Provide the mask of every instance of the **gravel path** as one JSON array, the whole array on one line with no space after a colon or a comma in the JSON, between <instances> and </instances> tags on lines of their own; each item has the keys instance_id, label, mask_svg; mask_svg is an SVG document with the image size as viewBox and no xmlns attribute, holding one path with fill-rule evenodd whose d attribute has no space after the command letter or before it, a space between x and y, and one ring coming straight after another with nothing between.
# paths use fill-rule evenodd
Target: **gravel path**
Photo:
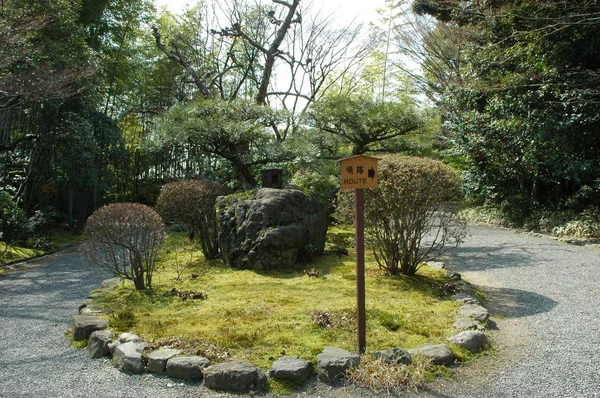
<instances>
[{"instance_id":1,"label":"gravel path","mask_svg":"<svg viewBox=\"0 0 600 398\"><path fill-rule=\"evenodd\" d=\"M574 246L498 229L472 227L470 239L447 259L449 269L460 272L488 295L488 306L499 329L491 332L497 354L476 359L468 366L458 368L459 376L455 382L439 381L418 395L424 397L577 397L600 398L600 249ZM72 251L36 260L0 279L0 397L94 397L225 397L230 395L211 392L195 383L177 383L164 377L127 375L118 371L104 360L89 360L86 351L70 348L63 332L70 327L70 319L86 295L109 276L85 266L79 253ZM333 390L319 383L308 387L296 396L347 397L372 395L362 391L349 389Z\"/></svg>"},{"instance_id":2,"label":"gravel path","mask_svg":"<svg viewBox=\"0 0 600 398\"><path fill-rule=\"evenodd\" d=\"M482 227L474 227L470 229L471 238L447 260L448 268L458 272L485 292L488 299L487 305L499 330L490 332L495 341L496 355L478 359L460 371L456 383L442 383L432 388L431 395L439 397L576 397L594 398L600 397L600 249L592 247L581 247L509 231Z\"/></svg>"},{"instance_id":3,"label":"gravel path","mask_svg":"<svg viewBox=\"0 0 600 398\"><path fill-rule=\"evenodd\" d=\"M23 397L104 397L108 398L177 397L198 396L204 388L190 383L181 385L167 378L134 376L121 373L106 361L89 359L87 352L70 347L64 333L70 326L71 318L90 291L97 288L102 280L111 277L98 269L89 269L78 252L73 251L52 255L18 267L16 271L0 279L0 397L12 398Z\"/></svg>"}]
</instances>

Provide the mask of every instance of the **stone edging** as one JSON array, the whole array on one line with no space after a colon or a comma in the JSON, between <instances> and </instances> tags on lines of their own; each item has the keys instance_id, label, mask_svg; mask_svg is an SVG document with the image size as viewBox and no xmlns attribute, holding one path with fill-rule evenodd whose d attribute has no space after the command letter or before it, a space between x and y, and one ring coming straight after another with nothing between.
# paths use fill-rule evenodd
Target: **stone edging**
<instances>
[{"instance_id":1,"label":"stone edging","mask_svg":"<svg viewBox=\"0 0 600 398\"><path fill-rule=\"evenodd\" d=\"M148 351L148 344L144 342L136 334L124 333L117 337L109 330L104 329L108 326L108 321L96 315L105 311L93 305L94 299L115 289L123 279L113 278L102 282L101 287L88 297L85 303L79 307L79 314L74 316L72 322L72 337L74 341L88 340L86 349L91 358L100 358L109 357L112 364L122 372L136 374L147 372L166 375L181 380L202 381L207 388L235 392L259 392L265 389L267 381L267 374L253 364L237 361L212 364L207 358L200 356L183 356L180 350L169 347L163 347L152 351ZM451 300L463 303L459 311L454 325L458 334L448 338L448 341L473 353L486 349L490 346L485 330L489 313L476 296L472 287L461 279L460 274L448 273L452 280L445 287L454 292ZM334 385L342 384L345 380L348 371L359 366L361 357L339 348L327 347L317 356L316 372L319 380ZM430 344L406 351L400 347L371 353L374 358L380 358L388 364L411 364L413 355L421 355L440 365L453 365L456 359L447 344ZM296 356L289 356L276 359L268 373L270 379L303 383L314 374L313 364ZM444 270L444 263L429 264Z\"/></svg>"}]
</instances>

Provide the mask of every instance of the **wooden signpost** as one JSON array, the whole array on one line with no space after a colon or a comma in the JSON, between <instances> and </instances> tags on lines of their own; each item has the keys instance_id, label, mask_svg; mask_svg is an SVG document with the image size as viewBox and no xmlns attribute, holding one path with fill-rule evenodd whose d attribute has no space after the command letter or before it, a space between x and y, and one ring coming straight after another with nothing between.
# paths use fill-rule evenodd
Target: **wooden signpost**
<instances>
[{"instance_id":1,"label":"wooden signpost","mask_svg":"<svg viewBox=\"0 0 600 398\"><path fill-rule=\"evenodd\" d=\"M378 159L373 157L362 155L358 155L340 160L341 164L341 189L355 189L355 217L356 267L357 311L358 352L361 354L365 352L366 348L366 324L365 301L365 270L364 247L364 196L363 189L368 188L376 188L378 185Z\"/></svg>"}]
</instances>

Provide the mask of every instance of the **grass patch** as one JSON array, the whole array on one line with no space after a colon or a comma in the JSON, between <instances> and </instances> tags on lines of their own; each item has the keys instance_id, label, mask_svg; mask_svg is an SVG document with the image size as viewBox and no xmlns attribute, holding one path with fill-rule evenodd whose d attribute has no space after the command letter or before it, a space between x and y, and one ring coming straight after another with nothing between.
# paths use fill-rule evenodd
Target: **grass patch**
<instances>
[{"instance_id":1,"label":"grass patch","mask_svg":"<svg viewBox=\"0 0 600 398\"><path fill-rule=\"evenodd\" d=\"M361 362L359 367L351 371L349 375L349 381L355 385L372 390L376 393L396 394L400 395L405 389L419 390L428 375L433 373L429 370L434 367L429 360L421 356L414 356L412 365L387 364L383 358L374 358L369 355L366 355L361 358Z\"/></svg>"},{"instance_id":2,"label":"grass patch","mask_svg":"<svg viewBox=\"0 0 600 398\"><path fill-rule=\"evenodd\" d=\"M83 349L87 347L88 341L88 339L84 339L86 340L78 341L71 340L70 345L75 348L79 349Z\"/></svg>"},{"instance_id":3,"label":"grass patch","mask_svg":"<svg viewBox=\"0 0 600 398\"><path fill-rule=\"evenodd\" d=\"M123 284L95 302L113 313L110 326L115 333L129 331L136 333L155 346L168 345L179 347L188 353L201 354L212 360L236 359L251 362L264 369L269 369L274 360L285 355L294 355L316 362L316 356L325 346L335 346L352 351L356 349L355 315L356 307L354 251L347 256L326 255L291 269L276 271L237 270L226 266L221 261L206 261L188 240L186 234L180 233L168 237L154 277L152 290L136 291L131 282ZM409 349L427 343L443 343L452 330L452 322L459 304L444 297L442 286L448 281L443 271L423 267L416 277L390 277L380 271L374 259L367 255L366 270L367 347L369 351L400 347ZM172 290L204 292L209 297L204 300L181 300ZM310 277L305 273L306 268L315 268L318 276ZM287 390L291 387L282 385L271 388ZM180 271L184 260L186 268Z\"/></svg>"}]
</instances>

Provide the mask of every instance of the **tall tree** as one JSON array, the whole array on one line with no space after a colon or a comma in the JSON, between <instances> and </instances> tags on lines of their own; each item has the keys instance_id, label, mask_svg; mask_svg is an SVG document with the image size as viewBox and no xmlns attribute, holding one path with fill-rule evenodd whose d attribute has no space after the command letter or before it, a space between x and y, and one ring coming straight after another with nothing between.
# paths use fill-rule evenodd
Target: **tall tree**
<instances>
[{"instance_id":1,"label":"tall tree","mask_svg":"<svg viewBox=\"0 0 600 398\"><path fill-rule=\"evenodd\" d=\"M600 97L600 39L597 33L600 23L600 4L596 1L571 1L546 0L537 2L417 1L414 10L432 15L444 23L452 23L471 30L465 48L467 64L463 70L465 78L448 87L445 93L447 107L445 128L470 166L470 185L474 192L501 204L517 219L524 219L537 204L558 208L566 205L580 208L600 202L600 191L597 186L600 176L600 119L596 110Z\"/></svg>"}]
</instances>

